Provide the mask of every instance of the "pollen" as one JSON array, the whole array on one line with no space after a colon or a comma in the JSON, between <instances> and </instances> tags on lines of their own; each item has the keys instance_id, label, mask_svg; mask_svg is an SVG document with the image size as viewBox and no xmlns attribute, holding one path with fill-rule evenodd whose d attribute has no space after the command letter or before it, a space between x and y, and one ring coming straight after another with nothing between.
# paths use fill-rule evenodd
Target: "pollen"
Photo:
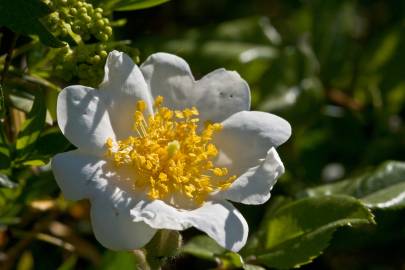
<instances>
[{"instance_id":1,"label":"pollen","mask_svg":"<svg viewBox=\"0 0 405 270\"><path fill-rule=\"evenodd\" d=\"M214 166L214 160L218 155L218 149L212 142L214 134L221 131L222 125L218 123L206 123L201 131L199 127L199 112L195 107L178 110L172 110L163 106L164 98L159 95L154 102L154 115L145 115L146 107L145 101L138 101L134 115L134 121L133 126L135 135L115 142L110 137L105 144L107 149L106 154L113 162L116 167L129 167L134 174L132 181L134 189L144 191L150 199L158 199L171 203L175 196L181 196L181 200L185 200L199 205L203 203L212 192L227 189L235 181L236 175L228 176L228 168Z\"/></svg>"}]
</instances>

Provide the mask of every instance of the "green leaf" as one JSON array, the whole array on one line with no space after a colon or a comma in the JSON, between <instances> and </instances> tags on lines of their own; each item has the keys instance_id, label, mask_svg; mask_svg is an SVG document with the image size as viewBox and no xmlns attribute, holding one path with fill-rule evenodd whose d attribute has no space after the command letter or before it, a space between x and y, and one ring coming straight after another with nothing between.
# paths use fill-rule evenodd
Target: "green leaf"
<instances>
[{"instance_id":1,"label":"green leaf","mask_svg":"<svg viewBox=\"0 0 405 270\"><path fill-rule=\"evenodd\" d=\"M201 235L193 238L185 245L183 246L181 251L184 253L187 253L199 258L207 260L215 261L215 258L220 255L225 253L226 251L223 247L219 246L215 241L210 238L206 236Z\"/></svg>"},{"instance_id":2,"label":"green leaf","mask_svg":"<svg viewBox=\"0 0 405 270\"><path fill-rule=\"evenodd\" d=\"M37 175L33 175L27 179L25 186L21 193L20 198L22 200L26 203L29 203L35 200L39 200L48 199L58 195L60 190L56 183L55 179L51 171L45 171L47 172L42 172Z\"/></svg>"},{"instance_id":3,"label":"green leaf","mask_svg":"<svg viewBox=\"0 0 405 270\"><path fill-rule=\"evenodd\" d=\"M244 267L244 263L242 257L237 253L229 251L220 246L212 239L205 235L201 235L193 238L185 245L182 247L181 251L199 258L206 260L217 262L221 265L221 269L231 269Z\"/></svg>"},{"instance_id":4,"label":"green leaf","mask_svg":"<svg viewBox=\"0 0 405 270\"><path fill-rule=\"evenodd\" d=\"M351 197L345 196L322 196L318 197L305 198L288 204L276 210L267 224L265 238L262 240L265 251L256 256L255 262L270 267L274 267L280 269L286 269L299 266L308 263L321 254L323 250L327 247L332 237L333 233L338 227L359 224L365 224L374 223L373 216L368 208L363 205L357 200Z\"/></svg>"},{"instance_id":5,"label":"green leaf","mask_svg":"<svg viewBox=\"0 0 405 270\"><path fill-rule=\"evenodd\" d=\"M22 210L23 206L18 200L23 188L23 184L20 183L14 187L16 188L0 188L0 226L14 224L18 223L20 220L19 214Z\"/></svg>"},{"instance_id":6,"label":"green leaf","mask_svg":"<svg viewBox=\"0 0 405 270\"><path fill-rule=\"evenodd\" d=\"M145 9L159 5L160 5L169 1L171 0L123 0L118 2L114 5L113 9L117 11L127 11Z\"/></svg>"},{"instance_id":7,"label":"green leaf","mask_svg":"<svg viewBox=\"0 0 405 270\"><path fill-rule=\"evenodd\" d=\"M125 269L138 269L137 264L138 264L135 256L130 252L121 252L107 251L104 256L101 263L100 262L100 267L96 269L106 270Z\"/></svg>"},{"instance_id":8,"label":"green leaf","mask_svg":"<svg viewBox=\"0 0 405 270\"><path fill-rule=\"evenodd\" d=\"M243 267L244 270L266 270L266 269L260 266L251 264L245 264Z\"/></svg>"},{"instance_id":9,"label":"green leaf","mask_svg":"<svg viewBox=\"0 0 405 270\"><path fill-rule=\"evenodd\" d=\"M25 165L38 166L43 165L48 163L50 158L54 156L55 154L60 153L66 151L70 147L70 143L63 135L60 131L58 127L52 127L41 133L35 144L35 149L33 149L29 156L25 159L24 164Z\"/></svg>"},{"instance_id":10,"label":"green leaf","mask_svg":"<svg viewBox=\"0 0 405 270\"><path fill-rule=\"evenodd\" d=\"M72 270L76 268L77 260L78 262L78 257L76 255L72 255L61 264L57 269L58 270Z\"/></svg>"},{"instance_id":11,"label":"green leaf","mask_svg":"<svg viewBox=\"0 0 405 270\"><path fill-rule=\"evenodd\" d=\"M0 186L3 187L10 188L14 188L18 185L17 184L13 182L9 179L7 175L0 173Z\"/></svg>"},{"instance_id":12,"label":"green leaf","mask_svg":"<svg viewBox=\"0 0 405 270\"><path fill-rule=\"evenodd\" d=\"M27 118L18 134L16 143L17 157L18 161L24 161L32 151L34 148L36 142L40 135L41 131L44 127L46 115L46 109L42 95L38 95L35 99L31 110L27 116Z\"/></svg>"},{"instance_id":13,"label":"green leaf","mask_svg":"<svg viewBox=\"0 0 405 270\"><path fill-rule=\"evenodd\" d=\"M4 131L3 125L0 125L0 170L8 170L11 164L11 152L9 144Z\"/></svg>"},{"instance_id":14,"label":"green leaf","mask_svg":"<svg viewBox=\"0 0 405 270\"><path fill-rule=\"evenodd\" d=\"M305 195L310 196L316 196L330 194L336 194L349 195L358 198L366 205L371 208L384 209L396 209L405 207L405 162L393 161L389 161L382 164L376 169L356 177L341 181L337 183L325 185L320 187L309 189L305 192Z\"/></svg>"},{"instance_id":15,"label":"green leaf","mask_svg":"<svg viewBox=\"0 0 405 270\"><path fill-rule=\"evenodd\" d=\"M38 35L42 43L52 47L60 47L64 46L64 43L55 38L44 26L39 19L44 16L50 13L51 11L46 4L39 0L8 0L4 1L0 1L0 26L5 26L18 33L29 35Z\"/></svg>"}]
</instances>

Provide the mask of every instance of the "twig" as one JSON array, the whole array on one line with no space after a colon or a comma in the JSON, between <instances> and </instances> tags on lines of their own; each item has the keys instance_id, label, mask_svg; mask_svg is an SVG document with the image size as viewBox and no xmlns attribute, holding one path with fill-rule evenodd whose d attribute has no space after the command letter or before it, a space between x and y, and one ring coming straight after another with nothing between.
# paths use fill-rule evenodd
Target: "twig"
<instances>
[{"instance_id":1,"label":"twig","mask_svg":"<svg viewBox=\"0 0 405 270\"><path fill-rule=\"evenodd\" d=\"M54 219L56 215L55 213L51 213L46 219L40 221L36 224L35 225L31 235L27 237L22 239L6 251L4 260L1 262L0 260L0 269L6 270L11 269L13 268L15 261L19 256L21 252L23 252L30 243L35 240L35 235L40 232L44 230L48 227L50 222Z\"/></svg>"}]
</instances>

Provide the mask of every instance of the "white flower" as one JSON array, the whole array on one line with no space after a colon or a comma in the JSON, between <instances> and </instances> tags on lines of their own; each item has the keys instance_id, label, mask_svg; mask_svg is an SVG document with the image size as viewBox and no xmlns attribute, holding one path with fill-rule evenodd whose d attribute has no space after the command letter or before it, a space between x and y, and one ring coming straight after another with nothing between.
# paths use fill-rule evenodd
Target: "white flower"
<instances>
[{"instance_id":1,"label":"white flower","mask_svg":"<svg viewBox=\"0 0 405 270\"><path fill-rule=\"evenodd\" d=\"M151 56L138 68L127 55L114 51L109 54L105 68L105 77L98 90L78 85L65 88L59 95L57 105L58 124L63 134L79 149L56 155L52 161L52 168L56 179L66 198L74 200L88 198L91 202L91 219L96 238L107 248L118 250L126 249L130 250L144 246L153 236L158 229L184 230L192 226L206 233L223 247L235 251L240 250L247 241L248 225L240 212L227 200L247 204L262 204L270 198L270 192L277 179L285 170L275 149L289 138L291 131L290 125L280 117L264 112L250 111L250 91L248 85L236 72L217 69L196 82L185 60L170 54L158 53Z\"/></svg>"}]
</instances>

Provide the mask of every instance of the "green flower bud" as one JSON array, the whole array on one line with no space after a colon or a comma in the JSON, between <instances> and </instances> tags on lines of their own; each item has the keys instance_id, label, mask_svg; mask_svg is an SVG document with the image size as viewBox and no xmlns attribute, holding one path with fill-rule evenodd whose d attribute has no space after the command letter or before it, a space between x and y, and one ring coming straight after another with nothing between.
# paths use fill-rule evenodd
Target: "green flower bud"
<instances>
[{"instance_id":1,"label":"green flower bud","mask_svg":"<svg viewBox=\"0 0 405 270\"><path fill-rule=\"evenodd\" d=\"M103 20L102 19L98 19L100 20L97 20L96 25L99 27L103 27L105 24Z\"/></svg>"},{"instance_id":2,"label":"green flower bud","mask_svg":"<svg viewBox=\"0 0 405 270\"><path fill-rule=\"evenodd\" d=\"M102 19L103 17L102 13L97 12L97 13L94 14L95 19Z\"/></svg>"},{"instance_id":3,"label":"green flower bud","mask_svg":"<svg viewBox=\"0 0 405 270\"><path fill-rule=\"evenodd\" d=\"M69 11L72 16L73 14L73 16L77 14L78 12L78 10L76 8L72 7Z\"/></svg>"},{"instance_id":4,"label":"green flower bud","mask_svg":"<svg viewBox=\"0 0 405 270\"><path fill-rule=\"evenodd\" d=\"M101 61L101 57L99 55L95 55L94 57L93 55L93 62L95 63L99 63Z\"/></svg>"},{"instance_id":5,"label":"green flower bud","mask_svg":"<svg viewBox=\"0 0 405 270\"><path fill-rule=\"evenodd\" d=\"M107 35L111 36L112 34L112 28L110 26L106 26L108 27L105 27L105 31L107 34Z\"/></svg>"},{"instance_id":6,"label":"green flower bud","mask_svg":"<svg viewBox=\"0 0 405 270\"><path fill-rule=\"evenodd\" d=\"M92 14L93 13L93 9L92 5L87 5L86 7L87 13Z\"/></svg>"},{"instance_id":7,"label":"green flower bud","mask_svg":"<svg viewBox=\"0 0 405 270\"><path fill-rule=\"evenodd\" d=\"M108 54L107 51L103 50L102 51L101 50L99 54L103 60L104 59L106 58Z\"/></svg>"},{"instance_id":8,"label":"green flower bud","mask_svg":"<svg viewBox=\"0 0 405 270\"><path fill-rule=\"evenodd\" d=\"M100 40L103 41L107 41L109 39L108 35L107 35L103 33L99 33L99 35L98 35Z\"/></svg>"},{"instance_id":9,"label":"green flower bud","mask_svg":"<svg viewBox=\"0 0 405 270\"><path fill-rule=\"evenodd\" d=\"M86 15L84 17L84 21L88 23L92 21L92 18L90 16Z\"/></svg>"}]
</instances>

